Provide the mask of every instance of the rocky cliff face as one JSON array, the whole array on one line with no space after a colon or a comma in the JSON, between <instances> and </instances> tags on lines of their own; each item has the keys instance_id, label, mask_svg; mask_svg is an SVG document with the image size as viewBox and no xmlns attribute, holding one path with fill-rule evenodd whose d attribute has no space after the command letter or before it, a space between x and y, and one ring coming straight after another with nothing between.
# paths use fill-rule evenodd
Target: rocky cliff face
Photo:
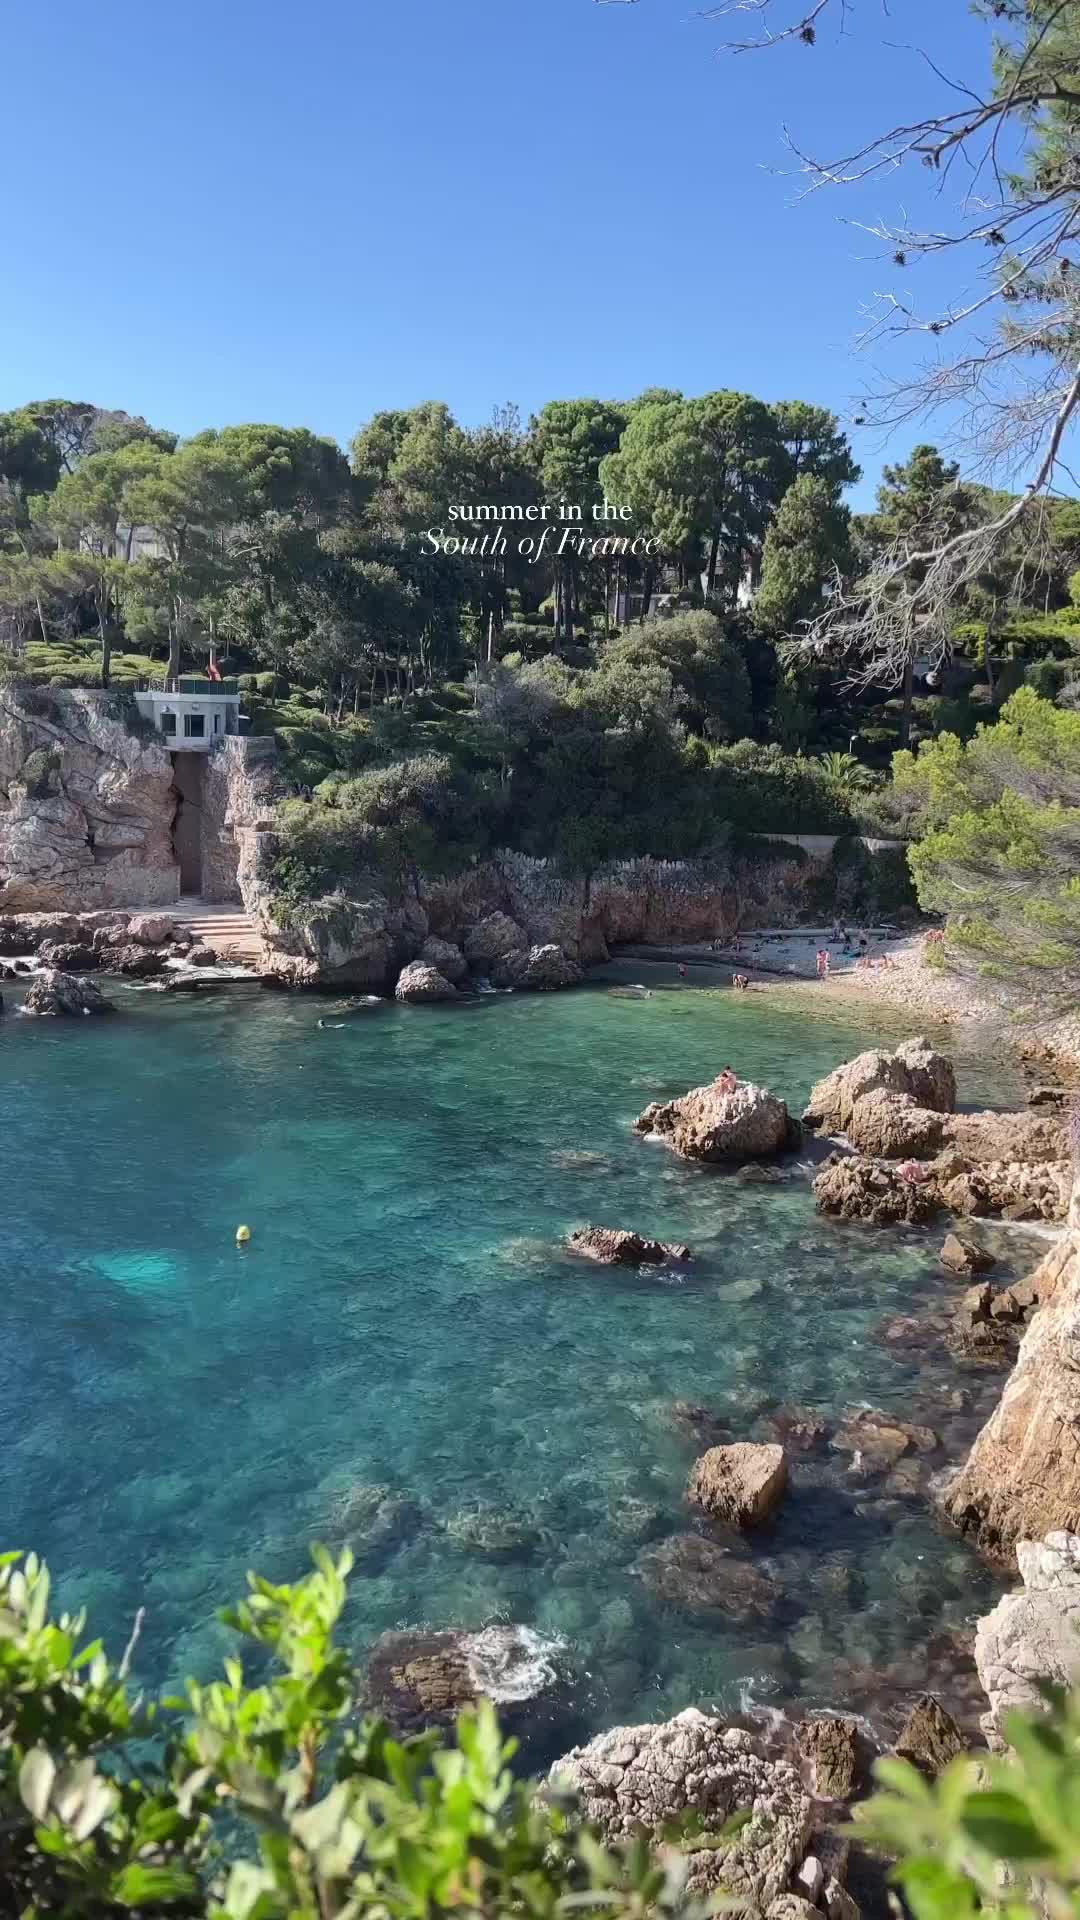
<instances>
[{"instance_id":1,"label":"rocky cliff face","mask_svg":"<svg viewBox=\"0 0 1080 1920\"><path fill-rule=\"evenodd\" d=\"M1056 1531L1042 1541L1022 1540L1016 1554L1023 1588L1003 1597L993 1611L978 1623L974 1650L979 1676L991 1706L982 1724L989 1739L998 1745L1005 1730L1005 1716L1012 1708L1034 1709L1041 1705L1039 1681L1050 1681L1063 1686L1074 1682L1080 1662L1080 1537L1065 1531Z\"/></svg>"},{"instance_id":2,"label":"rocky cliff face","mask_svg":"<svg viewBox=\"0 0 1080 1920\"><path fill-rule=\"evenodd\" d=\"M946 1491L942 1502L947 1516L991 1555L1015 1564L1017 1541L1041 1539L1057 1530L1080 1532L1080 1232L1067 1229L1031 1277L1040 1305L1026 1335L996 1411L979 1435L963 1468Z\"/></svg>"},{"instance_id":3,"label":"rocky cliff face","mask_svg":"<svg viewBox=\"0 0 1080 1920\"><path fill-rule=\"evenodd\" d=\"M205 761L202 808L202 895L211 902L241 902L253 911L260 902L259 853L261 838L273 829L273 809L282 792L276 744L270 737L228 737L218 742Z\"/></svg>"},{"instance_id":4,"label":"rocky cliff face","mask_svg":"<svg viewBox=\"0 0 1080 1920\"><path fill-rule=\"evenodd\" d=\"M0 692L0 910L8 912L44 910L85 911L104 907L168 905L179 897L179 874L170 836L176 803L171 759L164 747L129 730L114 701L106 694L43 688L7 689Z\"/></svg>"}]
</instances>

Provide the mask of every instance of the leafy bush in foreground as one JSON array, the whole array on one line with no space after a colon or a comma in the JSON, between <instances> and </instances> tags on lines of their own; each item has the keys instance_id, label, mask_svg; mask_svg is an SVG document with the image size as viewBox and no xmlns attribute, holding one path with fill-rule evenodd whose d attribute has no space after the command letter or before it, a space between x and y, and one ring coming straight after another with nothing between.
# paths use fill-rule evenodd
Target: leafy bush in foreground
<instances>
[{"instance_id":1,"label":"leafy bush in foreground","mask_svg":"<svg viewBox=\"0 0 1080 1920\"><path fill-rule=\"evenodd\" d=\"M206 1686L189 1681L186 1698L150 1701L132 1692L127 1674L134 1643L116 1667L97 1642L82 1644L83 1616L49 1617L49 1572L33 1555L0 1556L0 1913L25 1920L96 1920L132 1912L188 1920L353 1920L361 1914L404 1920L454 1911L547 1917L590 1906L613 1916L688 1913L681 1855L657 1859L645 1841L609 1853L556 1795L542 1804L508 1770L515 1743L502 1741L491 1706L461 1716L453 1746L434 1733L397 1743L382 1722L355 1720L350 1662L334 1640L352 1557L314 1548L315 1572L293 1586L249 1576L250 1593L225 1619L255 1649L261 1681L247 1681L240 1658L226 1660L224 1678Z\"/></svg>"}]
</instances>

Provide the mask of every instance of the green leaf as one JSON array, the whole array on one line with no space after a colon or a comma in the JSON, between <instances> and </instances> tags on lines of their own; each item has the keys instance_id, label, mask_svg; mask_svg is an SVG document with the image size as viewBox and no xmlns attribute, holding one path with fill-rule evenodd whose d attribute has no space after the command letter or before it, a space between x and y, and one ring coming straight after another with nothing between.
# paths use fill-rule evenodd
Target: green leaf
<instances>
[{"instance_id":1,"label":"green leaf","mask_svg":"<svg viewBox=\"0 0 1080 1920\"><path fill-rule=\"evenodd\" d=\"M35 1747L28 1751L19 1770L19 1791L22 1801L36 1821L44 1820L48 1807L57 1769L52 1757L44 1747Z\"/></svg>"},{"instance_id":2,"label":"green leaf","mask_svg":"<svg viewBox=\"0 0 1080 1920\"><path fill-rule=\"evenodd\" d=\"M976 1920L981 1908L974 1889L966 1879L948 1869L940 1862L928 1857L917 1857L906 1862L896 1875L916 1920Z\"/></svg>"},{"instance_id":3,"label":"green leaf","mask_svg":"<svg viewBox=\"0 0 1080 1920\"><path fill-rule=\"evenodd\" d=\"M113 1881L111 1890L112 1898L121 1906L137 1908L162 1902L193 1898L200 1890L196 1876L178 1867L155 1867L134 1862L128 1864Z\"/></svg>"},{"instance_id":4,"label":"green leaf","mask_svg":"<svg viewBox=\"0 0 1080 1920\"><path fill-rule=\"evenodd\" d=\"M965 1833L988 1852L1008 1862L1030 1862L1046 1858L1052 1849L1023 1801L1016 1795L1002 1789L993 1789L970 1797L961 1810L960 1825Z\"/></svg>"}]
</instances>

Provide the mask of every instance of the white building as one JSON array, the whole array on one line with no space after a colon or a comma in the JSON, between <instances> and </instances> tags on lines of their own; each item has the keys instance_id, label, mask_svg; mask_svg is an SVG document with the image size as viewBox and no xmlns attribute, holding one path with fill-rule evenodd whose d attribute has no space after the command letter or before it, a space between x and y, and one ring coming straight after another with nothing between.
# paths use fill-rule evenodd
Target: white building
<instances>
[{"instance_id":1,"label":"white building","mask_svg":"<svg viewBox=\"0 0 1080 1920\"><path fill-rule=\"evenodd\" d=\"M241 733L240 699L236 681L183 677L160 688L136 691L135 699L139 712L155 726L169 750L179 753L207 753L223 736Z\"/></svg>"}]
</instances>

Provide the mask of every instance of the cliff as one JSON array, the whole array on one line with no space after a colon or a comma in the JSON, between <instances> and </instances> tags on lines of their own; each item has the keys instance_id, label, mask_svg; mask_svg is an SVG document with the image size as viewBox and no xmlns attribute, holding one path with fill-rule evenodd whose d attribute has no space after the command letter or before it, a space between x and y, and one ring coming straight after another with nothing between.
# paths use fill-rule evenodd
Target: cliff
<instances>
[{"instance_id":1,"label":"cliff","mask_svg":"<svg viewBox=\"0 0 1080 1920\"><path fill-rule=\"evenodd\" d=\"M1030 1282L1040 1302L995 1411L976 1439L968 1459L943 1496L944 1513L988 1554L1015 1566L1018 1541L1042 1539L1053 1531L1080 1531L1080 1232L1071 1226L1038 1266Z\"/></svg>"},{"instance_id":2,"label":"cliff","mask_svg":"<svg viewBox=\"0 0 1080 1920\"><path fill-rule=\"evenodd\" d=\"M121 705L106 693L45 688L0 689L0 909L9 912L42 910L85 911L113 906L146 907L170 904L179 896L179 874L170 837L176 802L170 756L161 745L128 729Z\"/></svg>"}]
</instances>

